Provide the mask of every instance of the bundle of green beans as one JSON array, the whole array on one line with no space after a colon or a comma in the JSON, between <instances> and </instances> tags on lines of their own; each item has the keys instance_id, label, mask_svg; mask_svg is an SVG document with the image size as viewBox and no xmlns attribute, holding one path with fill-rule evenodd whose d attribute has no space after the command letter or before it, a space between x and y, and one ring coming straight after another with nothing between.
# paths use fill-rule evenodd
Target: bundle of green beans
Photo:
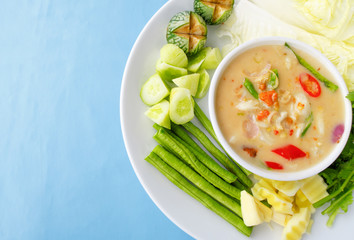
<instances>
[{"instance_id":1,"label":"bundle of green beans","mask_svg":"<svg viewBox=\"0 0 354 240\"><path fill-rule=\"evenodd\" d=\"M159 143L145 159L154 166L172 182L177 186L223 218L231 224L238 230L246 236L251 236L252 228L245 225L242 219L240 201L240 192L245 189L248 190L252 183L248 176L211 142L205 134L195 125L190 122L181 126L172 124L171 131L154 123L154 127L157 131L153 138ZM220 165L208 154L191 138L190 134L194 136L204 147L213 156L226 168L224 168ZM208 120L213 134L209 119L203 113L202 120L208 124Z\"/></svg>"},{"instance_id":2,"label":"bundle of green beans","mask_svg":"<svg viewBox=\"0 0 354 240\"><path fill-rule=\"evenodd\" d=\"M230 164L236 164L247 176L251 174L251 172L244 168L240 165L234 160L232 158L225 150L217 138L217 137L213 128L211 122L199 106L195 101L195 103L194 112L196 117L203 126L214 139L218 144L226 153L229 158L229 161L232 160L232 163ZM248 181L247 181L248 183L250 182Z\"/></svg>"},{"instance_id":3,"label":"bundle of green beans","mask_svg":"<svg viewBox=\"0 0 354 240\"><path fill-rule=\"evenodd\" d=\"M235 209L239 209L239 204L223 193L214 187L207 181L172 154L159 145L146 157L146 160L154 166L173 183L178 187L200 202L205 206L217 214L231 224L238 230L246 236L251 236L252 228L245 225L241 217L234 212L239 210L230 210L230 208Z\"/></svg>"}]
</instances>

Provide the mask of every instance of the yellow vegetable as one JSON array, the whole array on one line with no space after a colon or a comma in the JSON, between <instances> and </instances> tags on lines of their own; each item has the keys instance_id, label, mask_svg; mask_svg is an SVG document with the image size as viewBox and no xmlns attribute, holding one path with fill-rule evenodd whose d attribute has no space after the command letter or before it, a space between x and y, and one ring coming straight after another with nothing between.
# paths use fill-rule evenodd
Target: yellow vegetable
<instances>
[{"instance_id":1,"label":"yellow vegetable","mask_svg":"<svg viewBox=\"0 0 354 240\"><path fill-rule=\"evenodd\" d=\"M275 193L269 193L266 197L269 204L278 212L286 214L292 214L294 213L292 208L293 206L292 201L288 201L288 199L285 199L278 194L274 192Z\"/></svg>"},{"instance_id":2,"label":"yellow vegetable","mask_svg":"<svg viewBox=\"0 0 354 240\"><path fill-rule=\"evenodd\" d=\"M309 224L310 219L311 215L311 211L310 208L300 208L299 212L293 215L286 225L283 231L281 240L300 240L304 232L306 231Z\"/></svg>"},{"instance_id":3,"label":"yellow vegetable","mask_svg":"<svg viewBox=\"0 0 354 240\"><path fill-rule=\"evenodd\" d=\"M258 200L254 198L254 200L258 208L259 212L261 212L262 216L264 222L270 222L272 219L272 214L273 214L272 210L268 207L266 206Z\"/></svg>"},{"instance_id":4,"label":"yellow vegetable","mask_svg":"<svg viewBox=\"0 0 354 240\"><path fill-rule=\"evenodd\" d=\"M261 201L266 199L266 196L273 193L274 192L275 194L275 188L266 180L262 178L262 179L257 182L253 187L251 190L253 194L254 197Z\"/></svg>"},{"instance_id":5,"label":"yellow vegetable","mask_svg":"<svg viewBox=\"0 0 354 240\"><path fill-rule=\"evenodd\" d=\"M327 185L324 181L319 175L315 175L315 176L302 180L304 181L304 185L300 188L302 192L306 197L312 204L327 196L328 194L326 190L327 189Z\"/></svg>"},{"instance_id":6,"label":"yellow vegetable","mask_svg":"<svg viewBox=\"0 0 354 240\"><path fill-rule=\"evenodd\" d=\"M241 199L240 197L241 203L241 210L243 218L243 220L246 226L254 226L263 223L263 214L260 212L253 196L248 193L244 190L242 191L241 192Z\"/></svg>"},{"instance_id":7,"label":"yellow vegetable","mask_svg":"<svg viewBox=\"0 0 354 240\"><path fill-rule=\"evenodd\" d=\"M296 206L300 207L301 208L308 207L312 205L300 189L296 194L295 197L295 202Z\"/></svg>"},{"instance_id":8,"label":"yellow vegetable","mask_svg":"<svg viewBox=\"0 0 354 240\"><path fill-rule=\"evenodd\" d=\"M303 184L303 182L299 181L282 181L272 180L272 183L274 187L275 188L281 192L288 196L294 196L296 193L300 188Z\"/></svg>"},{"instance_id":9,"label":"yellow vegetable","mask_svg":"<svg viewBox=\"0 0 354 240\"><path fill-rule=\"evenodd\" d=\"M289 220L292 216L288 214L286 214L280 213L274 210L274 208L272 208L272 221L282 226L285 226Z\"/></svg>"}]
</instances>

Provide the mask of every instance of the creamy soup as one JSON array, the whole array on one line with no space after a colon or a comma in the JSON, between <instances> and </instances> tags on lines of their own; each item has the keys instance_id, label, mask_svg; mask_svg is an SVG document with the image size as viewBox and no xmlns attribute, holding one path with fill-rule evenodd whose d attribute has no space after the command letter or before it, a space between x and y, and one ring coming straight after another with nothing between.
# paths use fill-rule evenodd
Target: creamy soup
<instances>
[{"instance_id":1,"label":"creamy soup","mask_svg":"<svg viewBox=\"0 0 354 240\"><path fill-rule=\"evenodd\" d=\"M300 65L294 54L286 46L263 46L254 48L243 53L235 58L226 69L222 75L217 87L215 102L217 120L223 135L230 145L239 156L251 163L266 168L290 172L307 168L320 161L330 153L338 142L344 130L344 100L339 89L334 92L325 87L323 83L314 78L307 69ZM297 50L295 51L330 81L335 82L332 76L324 69L322 65L305 53Z\"/></svg>"}]
</instances>

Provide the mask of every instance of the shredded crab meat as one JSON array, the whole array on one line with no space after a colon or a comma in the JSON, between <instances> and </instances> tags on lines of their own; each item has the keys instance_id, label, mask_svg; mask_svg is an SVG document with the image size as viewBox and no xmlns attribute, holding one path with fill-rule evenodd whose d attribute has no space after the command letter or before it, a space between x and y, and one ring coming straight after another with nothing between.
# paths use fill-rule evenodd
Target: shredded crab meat
<instances>
[{"instance_id":1,"label":"shredded crab meat","mask_svg":"<svg viewBox=\"0 0 354 240\"><path fill-rule=\"evenodd\" d=\"M292 66L292 62L290 57L286 57L285 60L285 65L288 70L290 70Z\"/></svg>"},{"instance_id":2,"label":"shredded crab meat","mask_svg":"<svg viewBox=\"0 0 354 240\"><path fill-rule=\"evenodd\" d=\"M281 93L279 98L278 98L279 103L284 104L288 104L292 98L292 96L290 92L290 91L287 90Z\"/></svg>"},{"instance_id":3,"label":"shredded crab meat","mask_svg":"<svg viewBox=\"0 0 354 240\"><path fill-rule=\"evenodd\" d=\"M316 129L317 129L319 134L324 135L325 129L324 122L323 113L323 109L319 109L316 115Z\"/></svg>"},{"instance_id":4,"label":"shredded crab meat","mask_svg":"<svg viewBox=\"0 0 354 240\"><path fill-rule=\"evenodd\" d=\"M278 130L283 130L283 126L281 124L283 120L287 117L288 113L284 111L280 113L280 115L276 120L275 125Z\"/></svg>"},{"instance_id":5,"label":"shredded crab meat","mask_svg":"<svg viewBox=\"0 0 354 240\"><path fill-rule=\"evenodd\" d=\"M235 106L238 110L245 111L250 111L259 109L259 102L256 100L245 100L247 101L243 101L239 103Z\"/></svg>"},{"instance_id":6,"label":"shredded crab meat","mask_svg":"<svg viewBox=\"0 0 354 240\"><path fill-rule=\"evenodd\" d=\"M311 107L307 98L304 93L299 92L299 93L294 94L295 101L296 102L292 103L290 113L291 113L290 117L293 119L299 119L300 122L304 121L306 117L310 114L311 110Z\"/></svg>"},{"instance_id":7,"label":"shredded crab meat","mask_svg":"<svg viewBox=\"0 0 354 240\"><path fill-rule=\"evenodd\" d=\"M277 114L277 111L272 111L267 118L268 123L271 123L272 122L272 118Z\"/></svg>"},{"instance_id":8,"label":"shredded crab meat","mask_svg":"<svg viewBox=\"0 0 354 240\"><path fill-rule=\"evenodd\" d=\"M268 130L262 129L261 128L259 138L265 143L268 145L272 145L274 142L274 138L272 138L270 134L266 131Z\"/></svg>"},{"instance_id":9,"label":"shredded crab meat","mask_svg":"<svg viewBox=\"0 0 354 240\"><path fill-rule=\"evenodd\" d=\"M262 128L266 128L270 127L270 124L264 121L257 121L256 119L256 115L252 115L252 119L258 127Z\"/></svg>"},{"instance_id":10,"label":"shredded crab meat","mask_svg":"<svg viewBox=\"0 0 354 240\"><path fill-rule=\"evenodd\" d=\"M269 64L266 64L264 68L258 73L256 72L250 73L244 70L243 69L243 74L248 77L251 78L258 78L263 76L267 74L269 74L269 72L271 68L271 64L267 63Z\"/></svg>"},{"instance_id":11,"label":"shredded crab meat","mask_svg":"<svg viewBox=\"0 0 354 240\"><path fill-rule=\"evenodd\" d=\"M301 123L297 125L297 128L295 134L296 138L299 138L302 132L305 127L305 124L303 123Z\"/></svg>"},{"instance_id":12,"label":"shredded crab meat","mask_svg":"<svg viewBox=\"0 0 354 240\"><path fill-rule=\"evenodd\" d=\"M268 72L260 76L255 78L255 82L258 83L264 83L269 79L270 71L268 71Z\"/></svg>"}]
</instances>

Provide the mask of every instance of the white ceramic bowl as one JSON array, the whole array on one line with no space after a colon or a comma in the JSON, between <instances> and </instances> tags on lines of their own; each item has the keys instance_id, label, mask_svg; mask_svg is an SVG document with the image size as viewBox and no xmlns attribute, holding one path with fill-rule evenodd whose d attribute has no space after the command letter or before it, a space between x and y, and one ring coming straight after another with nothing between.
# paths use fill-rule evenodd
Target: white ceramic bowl
<instances>
[{"instance_id":1,"label":"white ceramic bowl","mask_svg":"<svg viewBox=\"0 0 354 240\"><path fill-rule=\"evenodd\" d=\"M250 171L260 176L271 179L287 181L303 179L314 175L325 169L335 161L342 151L348 139L350 132L352 120L352 109L350 101L345 98L345 129L340 141L329 155L321 161L307 169L291 172L284 172L264 169L251 164L242 158L233 150L224 137L219 127L215 112L215 94L218 83L224 71L231 62L231 61L244 52L255 47L266 45L282 45L286 42L295 49L299 49L304 51L310 55L315 57L318 61L324 65L337 81L339 88L337 91L341 91L343 98L348 94L348 90L342 77L335 67L322 53L310 46L302 42L292 39L281 37L265 37L249 41L237 47L224 58L216 70L213 76L209 92L209 111L212 124L216 134L220 142L229 155L239 164Z\"/></svg>"}]
</instances>

